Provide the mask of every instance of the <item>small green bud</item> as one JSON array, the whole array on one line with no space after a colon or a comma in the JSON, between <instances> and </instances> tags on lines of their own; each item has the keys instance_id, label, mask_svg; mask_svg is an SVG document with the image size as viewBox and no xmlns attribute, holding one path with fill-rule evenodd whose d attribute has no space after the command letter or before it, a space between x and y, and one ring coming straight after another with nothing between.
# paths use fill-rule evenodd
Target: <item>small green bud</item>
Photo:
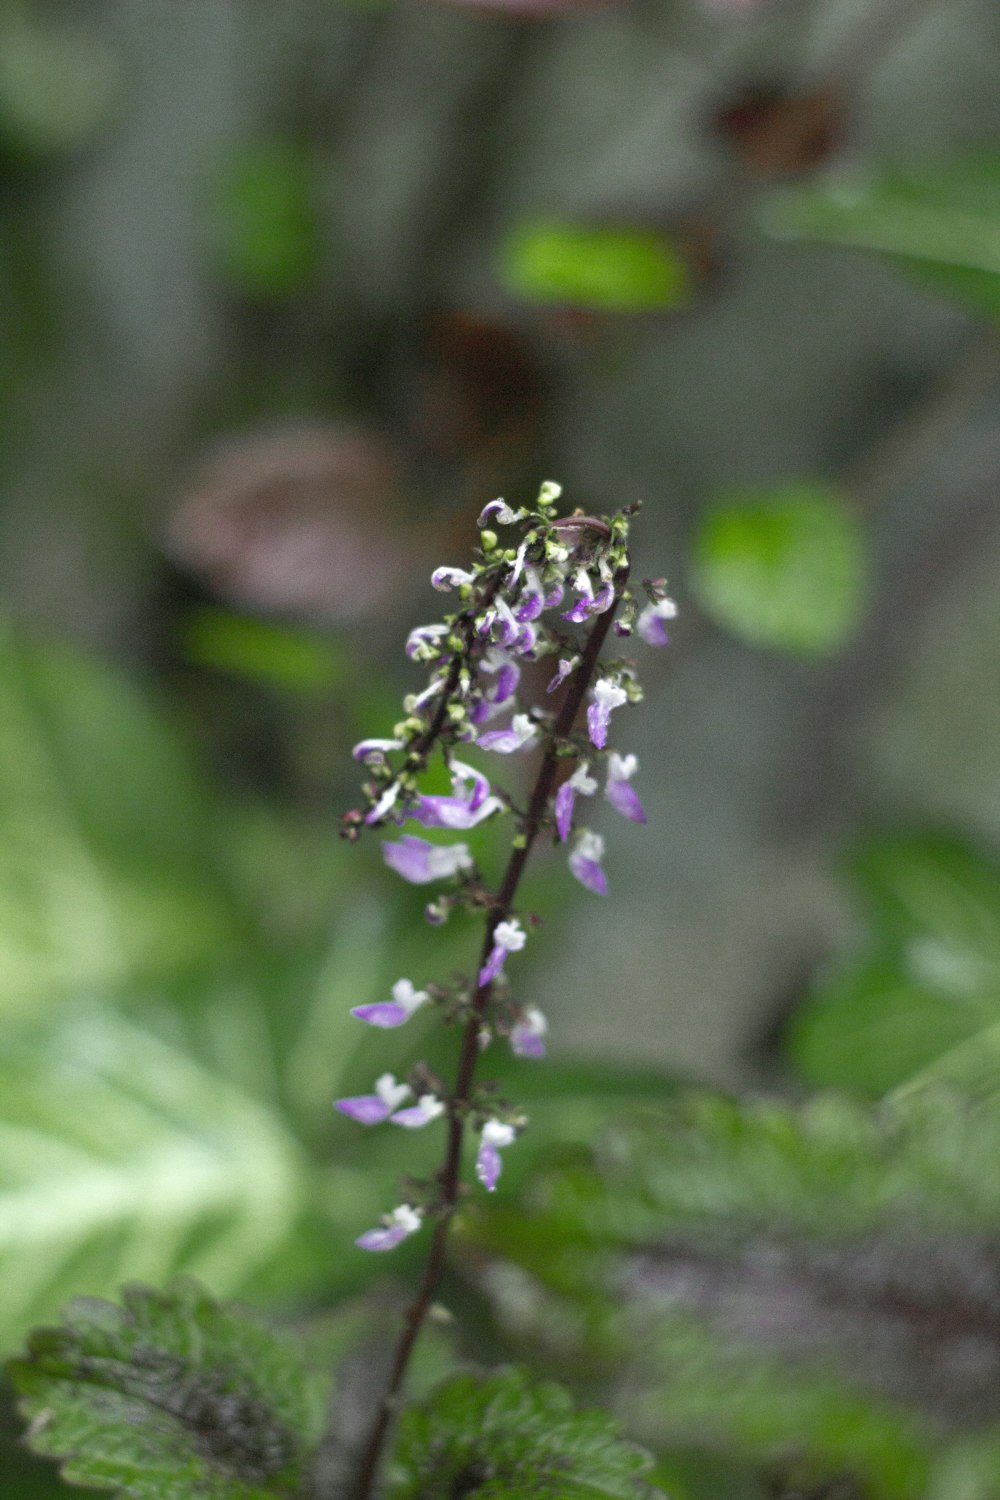
<instances>
[{"instance_id":1,"label":"small green bud","mask_svg":"<svg viewBox=\"0 0 1000 1500\"><path fill-rule=\"evenodd\" d=\"M498 540L497 534L494 531L486 529L481 532L480 537L481 548L485 552L490 552L497 546Z\"/></svg>"}]
</instances>

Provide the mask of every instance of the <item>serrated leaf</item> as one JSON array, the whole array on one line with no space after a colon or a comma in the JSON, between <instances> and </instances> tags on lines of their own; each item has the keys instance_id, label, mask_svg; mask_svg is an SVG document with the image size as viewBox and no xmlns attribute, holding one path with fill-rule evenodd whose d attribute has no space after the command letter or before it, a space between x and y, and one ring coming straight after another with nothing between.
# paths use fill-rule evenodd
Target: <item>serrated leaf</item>
<instances>
[{"instance_id":1,"label":"serrated leaf","mask_svg":"<svg viewBox=\"0 0 1000 1500\"><path fill-rule=\"evenodd\" d=\"M169 725L126 680L68 649L26 644L0 625L0 1010L23 1009L71 989L106 988L237 952L245 931L236 905L213 870L207 836L206 793Z\"/></svg>"},{"instance_id":2,"label":"serrated leaf","mask_svg":"<svg viewBox=\"0 0 1000 1500\"><path fill-rule=\"evenodd\" d=\"M994 1050L987 1040L1000 1023L1000 869L971 850L944 838L898 836L870 842L853 859L850 872L860 897L867 928L862 956L828 978L820 979L789 1027L789 1055L810 1084L879 1095L915 1076L947 1076L954 1086L966 1086L980 1096L988 1083ZM984 1038L983 1051L976 1055L978 1037Z\"/></svg>"},{"instance_id":3,"label":"serrated leaf","mask_svg":"<svg viewBox=\"0 0 1000 1500\"><path fill-rule=\"evenodd\" d=\"M206 1072L184 1053L110 1012L67 1017L57 1031L8 1038L0 1068L0 1348L12 1348L30 1324L52 1316L69 1296L82 1292L106 1295L129 1276L161 1280L180 1270L201 1275L222 1292L237 1290L287 1239L303 1201L302 1171L297 1149L275 1116L217 1075Z\"/></svg>"},{"instance_id":4,"label":"serrated leaf","mask_svg":"<svg viewBox=\"0 0 1000 1500\"><path fill-rule=\"evenodd\" d=\"M884 254L939 289L994 317L1000 313L1000 157L986 155L947 162L842 173L810 186L784 189L767 200L763 213L764 227L772 234L870 250Z\"/></svg>"},{"instance_id":5,"label":"serrated leaf","mask_svg":"<svg viewBox=\"0 0 1000 1500\"><path fill-rule=\"evenodd\" d=\"M874 1110L830 1095L798 1108L771 1101L738 1102L702 1093L608 1133L590 1162L577 1158L536 1181L521 1200L466 1220L482 1282L508 1331L578 1369L583 1355L593 1375L595 1354L621 1379L619 1408L638 1435L661 1446L693 1441L746 1460L777 1462L797 1454L817 1476L853 1472L872 1496L910 1500L958 1432L1000 1432L1000 1165L1000 1112L927 1084Z\"/></svg>"},{"instance_id":6,"label":"serrated leaf","mask_svg":"<svg viewBox=\"0 0 1000 1500\"><path fill-rule=\"evenodd\" d=\"M526 1372L509 1370L486 1377L462 1376L447 1383L424 1405L408 1412L403 1418L391 1466L389 1500L453 1500L457 1495L473 1500L633 1500L653 1494L642 1477L651 1465L644 1452L621 1440L619 1424L604 1411L574 1411L569 1393L551 1382L533 1382Z\"/></svg>"},{"instance_id":7,"label":"serrated leaf","mask_svg":"<svg viewBox=\"0 0 1000 1500\"><path fill-rule=\"evenodd\" d=\"M720 626L757 645L773 647L806 656L824 656L842 646L856 627L865 598L868 569L865 538L858 521L837 493L816 485L752 491L712 508L703 519L693 547L692 585L704 609Z\"/></svg>"},{"instance_id":8,"label":"serrated leaf","mask_svg":"<svg viewBox=\"0 0 1000 1500\"><path fill-rule=\"evenodd\" d=\"M562 304L603 311L663 310L686 304L690 293L690 277L687 267L666 236L648 230L603 228L553 221L526 222L508 236L501 250L501 277L511 291L531 301Z\"/></svg>"},{"instance_id":9,"label":"serrated leaf","mask_svg":"<svg viewBox=\"0 0 1000 1500\"><path fill-rule=\"evenodd\" d=\"M177 1282L164 1293L137 1286L125 1288L122 1307L92 1298L73 1302L62 1325L35 1331L26 1354L8 1366L26 1416L32 1420L28 1441L36 1452L60 1459L65 1477L73 1483L106 1489L131 1500L275 1500L299 1494L312 1450L321 1436L327 1382L308 1368L296 1346L259 1326L246 1311L219 1304L193 1282Z\"/></svg>"}]
</instances>

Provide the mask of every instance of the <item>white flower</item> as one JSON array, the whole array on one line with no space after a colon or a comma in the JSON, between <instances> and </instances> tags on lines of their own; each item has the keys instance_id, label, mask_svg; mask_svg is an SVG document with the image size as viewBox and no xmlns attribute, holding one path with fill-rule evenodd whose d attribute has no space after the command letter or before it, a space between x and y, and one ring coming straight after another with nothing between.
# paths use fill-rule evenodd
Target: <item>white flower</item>
<instances>
[{"instance_id":1,"label":"white flower","mask_svg":"<svg viewBox=\"0 0 1000 1500\"><path fill-rule=\"evenodd\" d=\"M526 935L517 919L512 919L498 923L493 934L493 942L507 952L513 952L520 951L526 944Z\"/></svg>"}]
</instances>

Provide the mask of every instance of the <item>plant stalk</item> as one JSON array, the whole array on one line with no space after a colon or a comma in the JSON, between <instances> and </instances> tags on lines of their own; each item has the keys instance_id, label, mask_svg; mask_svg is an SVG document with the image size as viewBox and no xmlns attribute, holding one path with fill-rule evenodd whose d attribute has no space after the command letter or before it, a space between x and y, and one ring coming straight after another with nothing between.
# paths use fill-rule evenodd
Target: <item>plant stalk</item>
<instances>
[{"instance_id":1,"label":"plant stalk","mask_svg":"<svg viewBox=\"0 0 1000 1500\"><path fill-rule=\"evenodd\" d=\"M463 1036L449 1114L445 1158L438 1175L441 1186L440 1210L418 1290L406 1313L386 1389L362 1456L351 1500L369 1500L415 1343L430 1309L443 1272L449 1227L457 1204L466 1109L470 1099L479 1052L478 1035L494 982L476 986ZM558 772L560 743L571 733L629 576L627 567L614 576L615 596L610 608L597 618L579 663L569 680L563 702L556 718L521 827L521 838L512 850L499 890L488 915L478 972L485 966L492 950L495 928L510 917L520 880L543 824Z\"/></svg>"}]
</instances>

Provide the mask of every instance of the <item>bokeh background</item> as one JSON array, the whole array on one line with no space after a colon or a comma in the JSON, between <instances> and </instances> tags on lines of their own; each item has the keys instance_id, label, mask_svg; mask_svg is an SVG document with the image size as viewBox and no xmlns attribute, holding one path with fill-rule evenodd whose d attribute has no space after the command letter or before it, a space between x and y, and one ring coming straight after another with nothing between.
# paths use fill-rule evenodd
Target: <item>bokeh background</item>
<instances>
[{"instance_id":1,"label":"bokeh background","mask_svg":"<svg viewBox=\"0 0 1000 1500\"><path fill-rule=\"evenodd\" d=\"M373 843L348 851L336 842L336 814L355 797L349 747L364 734L387 733L414 678L399 649L408 627L438 614L430 569L465 561L479 507L497 494L517 504L555 477L570 504L601 512L639 499L638 570L667 576L680 611L671 647L646 661L647 699L619 736L639 756L648 827L607 826L612 899L597 912L553 858L539 865L533 897L550 919L529 971L533 997L551 1016L553 1054L751 1089L831 1082L823 1035L802 1034L789 1062L789 1019L827 986L869 1016L874 985L851 966L864 925L846 868L897 884L930 932L882 1039L865 1043L878 1090L912 1012L972 992L997 1004L1000 672L1000 11L993 0L400 0L1 0L0 12L0 459L0 993L11 1073L5 1302L10 1337L73 1293L191 1263L221 1290L319 1285L331 1221L346 1236L381 1209L357 1146L329 1120L329 1097L377 1063L342 1023L344 1010L414 965L438 965L414 900L394 890ZM302 1141L329 1161L323 1220L268 1283L267 1262L301 1209L292 1160ZM197 1181L210 1223L163 1209ZM95 1173L89 1194L66 1191L70 1148Z\"/></svg>"}]
</instances>

